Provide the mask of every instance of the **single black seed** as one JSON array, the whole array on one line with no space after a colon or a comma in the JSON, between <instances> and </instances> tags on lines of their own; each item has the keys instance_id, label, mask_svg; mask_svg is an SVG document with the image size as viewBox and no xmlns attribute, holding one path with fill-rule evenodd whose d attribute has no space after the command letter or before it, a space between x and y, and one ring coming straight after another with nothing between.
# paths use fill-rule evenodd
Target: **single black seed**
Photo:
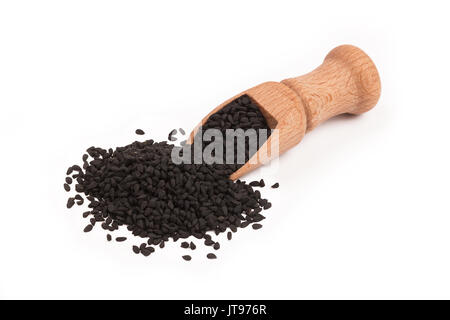
<instances>
[{"instance_id":1,"label":"single black seed","mask_svg":"<svg viewBox=\"0 0 450 320\"><path fill-rule=\"evenodd\" d=\"M73 181L72 178L68 177L65 178L66 183L70 185Z\"/></svg>"},{"instance_id":2,"label":"single black seed","mask_svg":"<svg viewBox=\"0 0 450 320\"><path fill-rule=\"evenodd\" d=\"M192 259L190 255L183 255L182 258L187 261L190 261Z\"/></svg>"},{"instance_id":3,"label":"single black seed","mask_svg":"<svg viewBox=\"0 0 450 320\"><path fill-rule=\"evenodd\" d=\"M264 187L265 185L265 183L263 179L261 179L259 185L261 186L259 187Z\"/></svg>"},{"instance_id":4,"label":"single black seed","mask_svg":"<svg viewBox=\"0 0 450 320\"><path fill-rule=\"evenodd\" d=\"M258 223L254 223L252 226L253 229L256 230L263 228L262 227L262 225Z\"/></svg>"},{"instance_id":5,"label":"single black seed","mask_svg":"<svg viewBox=\"0 0 450 320\"><path fill-rule=\"evenodd\" d=\"M91 211L87 211L82 214L83 218L87 218L91 213Z\"/></svg>"},{"instance_id":6,"label":"single black seed","mask_svg":"<svg viewBox=\"0 0 450 320\"><path fill-rule=\"evenodd\" d=\"M136 129L135 133L138 135L143 135L146 133L141 129Z\"/></svg>"},{"instance_id":7,"label":"single black seed","mask_svg":"<svg viewBox=\"0 0 450 320\"><path fill-rule=\"evenodd\" d=\"M230 240L232 239L232 232L229 231L227 234L227 239Z\"/></svg>"},{"instance_id":8,"label":"single black seed","mask_svg":"<svg viewBox=\"0 0 450 320\"><path fill-rule=\"evenodd\" d=\"M118 242L123 242L127 240L127 238L125 237L116 237L115 241L116 240Z\"/></svg>"},{"instance_id":9,"label":"single black seed","mask_svg":"<svg viewBox=\"0 0 450 320\"><path fill-rule=\"evenodd\" d=\"M276 183L272 185L271 188L275 188L274 189L279 187L279 183Z\"/></svg>"},{"instance_id":10,"label":"single black seed","mask_svg":"<svg viewBox=\"0 0 450 320\"><path fill-rule=\"evenodd\" d=\"M69 198L68 199L67 204L67 208L71 208L75 203L75 199L71 197Z\"/></svg>"},{"instance_id":11,"label":"single black seed","mask_svg":"<svg viewBox=\"0 0 450 320\"><path fill-rule=\"evenodd\" d=\"M256 187L260 187L260 182L258 181L253 181L248 184L251 186Z\"/></svg>"},{"instance_id":12,"label":"single black seed","mask_svg":"<svg viewBox=\"0 0 450 320\"><path fill-rule=\"evenodd\" d=\"M65 183L64 186L65 191L69 192L71 189L69 185L70 184Z\"/></svg>"},{"instance_id":13,"label":"single black seed","mask_svg":"<svg viewBox=\"0 0 450 320\"><path fill-rule=\"evenodd\" d=\"M218 257L213 253L208 253L207 256L208 259L215 259Z\"/></svg>"},{"instance_id":14,"label":"single black seed","mask_svg":"<svg viewBox=\"0 0 450 320\"><path fill-rule=\"evenodd\" d=\"M90 232L93 228L93 226L94 225L90 224L86 226L83 231L86 232Z\"/></svg>"},{"instance_id":15,"label":"single black seed","mask_svg":"<svg viewBox=\"0 0 450 320\"><path fill-rule=\"evenodd\" d=\"M106 239L107 237L107 241L111 241L112 240L112 236L109 234L107 234Z\"/></svg>"},{"instance_id":16,"label":"single black seed","mask_svg":"<svg viewBox=\"0 0 450 320\"><path fill-rule=\"evenodd\" d=\"M164 248L165 247L165 243L163 240L159 245L160 248Z\"/></svg>"},{"instance_id":17,"label":"single black seed","mask_svg":"<svg viewBox=\"0 0 450 320\"><path fill-rule=\"evenodd\" d=\"M196 249L196 245L192 242L191 241L189 246L191 250L195 250Z\"/></svg>"},{"instance_id":18,"label":"single black seed","mask_svg":"<svg viewBox=\"0 0 450 320\"><path fill-rule=\"evenodd\" d=\"M143 248L145 249L140 249L141 253L145 256L147 257L148 256L153 252L147 248Z\"/></svg>"},{"instance_id":19,"label":"single black seed","mask_svg":"<svg viewBox=\"0 0 450 320\"><path fill-rule=\"evenodd\" d=\"M216 250L220 249L220 245L217 241L213 246L214 249Z\"/></svg>"},{"instance_id":20,"label":"single black seed","mask_svg":"<svg viewBox=\"0 0 450 320\"><path fill-rule=\"evenodd\" d=\"M138 246L134 245L133 245L132 249L135 254L139 254L140 252L140 248Z\"/></svg>"},{"instance_id":21,"label":"single black seed","mask_svg":"<svg viewBox=\"0 0 450 320\"><path fill-rule=\"evenodd\" d=\"M182 242L181 245L182 248L189 248L189 243L187 242Z\"/></svg>"},{"instance_id":22,"label":"single black seed","mask_svg":"<svg viewBox=\"0 0 450 320\"><path fill-rule=\"evenodd\" d=\"M183 135L185 135L185 132L183 128L179 128L179 132Z\"/></svg>"}]
</instances>

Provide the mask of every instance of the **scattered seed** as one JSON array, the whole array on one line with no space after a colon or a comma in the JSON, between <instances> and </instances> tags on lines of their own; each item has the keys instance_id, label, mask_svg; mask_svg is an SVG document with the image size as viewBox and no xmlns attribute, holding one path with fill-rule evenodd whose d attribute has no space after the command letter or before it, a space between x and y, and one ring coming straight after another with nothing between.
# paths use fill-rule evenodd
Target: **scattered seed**
<instances>
[{"instance_id":1,"label":"scattered seed","mask_svg":"<svg viewBox=\"0 0 450 320\"><path fill-rule=\"evenodd\" d=\"M216 250L220 249L220 245L217 241L213 246L214 249Z\"/></svg>"},{"instance_id":2,"label":"scattered seed","mask_svg":"<svg viewBox=\"0 0 450 320\"><path fill-rule=\"evenodd\" d=\"M253 229L256 230L263 228L262 227L262 225L258 223L254 223L252 226Z\"/></svg>"},{"instance_id":3,"label":"scattered seed","mask_svg":"<svg viewBox=\"0 0 450 320\"><path fill-rule=\"evenodd\" d=\"M191 241L189 246L191 250L195 250L196 249L196 245L192 242Z\"/></svg>"},{"instance_id":4,"label":"scattered seed","mask_svg":"<svg viewBox=\"0 0 450 320\"><path fill-rule=\"evenodd\" d=\"M118 242L123 242L127 240L127 238L125 237L116 237L115 241L116 240Z\"/></svg>"},{"instance_id":5,"label":"scattered seed","mask_svg":"<svg viewBox=\"0 0 450 320\"><path fill-rule=\"evenodd\" d=\"M185 132L183 128L179 128L179 132L183 135L185 135Z\"/></svg>"},{"instance_id":6,"label":"scattered seed","mask_svg":"<svg viewBox=\"0 0 450 320\"><path fill-rule=\"evenodd\" d=\"M141 129L136 129L135 133L138 135L143 135L146 133Z\"/></svg>"},{"instance_id":7,"label":"scattered seed","mask_svg":"<svg viewBox=\"0 0 450 320\"><path fill-rule=\"evenodd\" d=\"M193 258L189 255L183 255L182 258L187 261L189 261Z\"/></svg>"},{"instance_id":8,"label":"scattered seed","mask_svg":"<svg viewBox=\"0 0 450 320\"><path fill-rule=\"evenodd\" d=\"M148 256L153 252L147 248L145 248L140 250L143 255L147 257Z\"/></svg>"},{"instance_id":9,"label":"scattered seed","mask_svg":"<svg viewBox=\"0 0 450 320\"><path fill-rule=\"evenodd\" d=\"M70 185L73 181L71 177L66 177L65 179L66 183Z\"/></svg>"},{"instance_id":10,"label":"scattered seed","mask_svg":"<svg viewBox=\"0 0 450 320\"><path fill-rule=\"evenodd\" d=\"M279 183L275 183L275 184L270 187L273 188L274 188L274 189L279 187Z\"/></svg>"},{"instance_id":11,"label":"scattered seed","mask_svg":"<svg viewBox=\"0 0 450 320\"><path fill-rule=\"evenodd\" d=\"M107 241L111 241L112 240L112 236L109 234L107 234L106 239L107 237Z\"/></svg>"},{"instance_id":12,"label":"scattered seed","mask_svg":"<svg viewBox=\"0 0 450 320\"><path fill-rule=\"evenodd\" d=\"M182 248L189 248L189 243L187 242L182 242L181 245Z\"/></svg>"},{"instance_id":13,"label":"scattered seed","mask_svg":"<svg viewBox=\"0 0 450 320\"><path fill-rule=\"evenodd\" d=\"M218 257L213 253L208 253L207 256L208 259L215 259Z\"/></svg>"},{"instance_id":14,"label":"scattered seed","mask_svg":"<svg viewBox=\"0 0 450 320\"><path fill-rule=\"evenodd\" d=\"M140 252L140 248L138 246L134 245L133 244L132 249L135 254L139 254Z\"/></svg>"},{"instance_id":15,"label":"scattered seed","mask_svg":"<svg viewBox=\"0 0 450 320\"><path fill-rule=\"evenodd\" d=\"M75 203L75 202L74 198L70 197L72 198L68 198L67 204L67 208L71 208Z\"/></svg>"},{"instance_id":16,"label":"scattered seed","mask_svg":"<svg viewBox=\"0 0 450 320\"><path fill-rule=\"evenodd\" d=\"M232 239L232 232L229 231L227 234L227 239L230 240Z\"/></svg>"},{"instance_id":17,"label":"scattered seed","mask_svg":"<svg viewBox=\"0 0 450 320\"><path fill-rule=\"evenodd\" d=\"M83 231L86 232L90 232L93 228L93 226L94 225L90 224L86 226Z\"/></svg>"}]
</instances>

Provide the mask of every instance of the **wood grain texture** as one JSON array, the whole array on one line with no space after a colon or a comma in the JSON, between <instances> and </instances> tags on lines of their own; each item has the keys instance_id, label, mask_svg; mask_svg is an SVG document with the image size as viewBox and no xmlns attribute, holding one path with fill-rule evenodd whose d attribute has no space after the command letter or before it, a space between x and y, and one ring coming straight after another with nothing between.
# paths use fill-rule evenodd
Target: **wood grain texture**
<instances>
[{"instance_id":1,"label":"wood grain texture","mask_svg":"<svg viewBox=\"0 0 450 320\"><path fill-rule=\"evenodd\" d=\"M194 135L210 116L241 95L246 94L258 105L266 119L270 128L278 130L278 140L271 136L251 159L229 177L233 180L237 179L266 162L280 155L300 142L306 133L331 117L344 113L359 114L366 112L375 106L379 98L381 90L380 80L377 69L371 59L359 48L349 45L343 45L332 50L326 57L322 65L306 75L288 79L279 82L267 82L242 92L224 102L207 114L191 133L188 143L192 143ZM270 153L274 146L278 153Z\"/></svg>"},{"instance_id":2,"label":"wood grain texture","mask_svg":"<svg viewBox=\"0 0 450 320\"><path fill-rule=\"evenodd\" d=\"M282 82L296 92L301 98L308 118L307 125L307 131L311 130L321 123L332 117L343 113L360 114L369 110L375 106L379 98L381 90L379 75L377 69L372 61L363 51L356 47L349 45L343 45L332 50L326 57L322 65L313 71L305 75L299 77L283 80Z\"/></svg>"}]
</instances>

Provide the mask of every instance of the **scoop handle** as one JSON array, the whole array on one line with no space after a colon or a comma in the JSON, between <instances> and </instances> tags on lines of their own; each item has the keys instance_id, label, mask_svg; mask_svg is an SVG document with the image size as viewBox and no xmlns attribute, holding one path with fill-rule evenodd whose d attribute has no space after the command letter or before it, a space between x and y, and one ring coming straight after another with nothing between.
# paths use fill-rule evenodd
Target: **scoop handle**
<instances>
[{"instance_id":1,"label":"scoop handle","mask_svg":"<svg viewBox=\"0 0 450 320\"><path fill-rule=\"evenodd\" d=\"M324 60L323 64L311 72L307 74L294 78L283 80L282 83L292 89L301 98L305 111L307 119L307 131L311 130L321 123L332 117L343 113L358 114L364 113L374 107L378 100L381 92L381 87L379 75L375 65L367 54L357 47L350 45L343 45L331 50Z\"/></svg>"}]
</instances>

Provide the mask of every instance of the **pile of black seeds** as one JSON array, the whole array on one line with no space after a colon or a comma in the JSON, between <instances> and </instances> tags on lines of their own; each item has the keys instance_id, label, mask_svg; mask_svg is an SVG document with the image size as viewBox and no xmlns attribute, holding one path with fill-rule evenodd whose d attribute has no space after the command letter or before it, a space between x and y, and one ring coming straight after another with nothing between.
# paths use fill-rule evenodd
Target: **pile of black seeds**
<instances>
[{"instance_id":1,"label":"pile of black seeds","mask_svg":"<svg viewBox=\"0 0 450 320\"><path fill-rule=\"evenodd\" d=\"M67 200L67 207L82 205L85 197L88 202L89 211L83 213L83 218L92 217L83 231L90 232L96 224L110 232L118 230L120 226L126 226L133 235L147 239L146 243L131 248L135 253L147 256L154 252L157 245L163 248L166 241L193 237L204 240L204 244L217 251L221 246L207 232L213 232L217 235L228 230L236 232L238 228L244 228L251 224L255 230L261 228L260 222L264 219L261 210L271 208L271 203L262 197L260 191L253 189L265 185L263 180L248 184L239 180L234 182L228 179L229 175L242 165L240 164L209 165L205 164L174 164L171 160L171 153L174 146L165 142L156 142L150 139L142 142L136 141L129 145L108 150L91 146L82 157L83 166L75 165L68 169L64 189L69 192L74 181L77 194ZM269 129L264 117L248 96L242 96L211 116L204 125L204 129L215 128L221 130L237 128ZM180 246L185 249L195 250L196 246L193 242L184 241ZM177 131L173 129L168 139L174 141ZM216 255L210 252L206 258L215 259ZM116 237L117 242L125 241L126 237ZM138 129L135 134L143 135L145 131ZM191 260L191 256L185 254L182 259ZM246 161L253 155L246 152ZM231 241L232 235L228 231L227 238ZM112 238L109 233L106 238L111 242ZM185 130L179 129L183 135Z\"/></svg>"}]
</instances>

